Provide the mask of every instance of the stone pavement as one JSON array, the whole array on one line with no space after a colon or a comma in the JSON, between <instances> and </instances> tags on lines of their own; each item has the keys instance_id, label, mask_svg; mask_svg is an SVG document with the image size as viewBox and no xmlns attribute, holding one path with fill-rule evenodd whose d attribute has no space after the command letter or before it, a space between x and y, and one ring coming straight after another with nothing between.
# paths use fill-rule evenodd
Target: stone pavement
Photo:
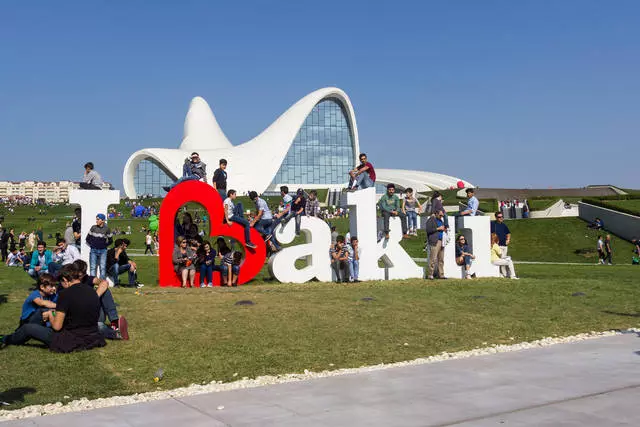
<instances>
[{"instance_id":1,"label":"stone pavement","mask_svg":"<svg viewBox=\"0 0 640 427\"><path fill-rule=\"evenodd\" d=\"M510 426L640 426L640 339L636 333L615 336L536 349L388 369L377 371L188 397L1 423L1 427L28 426L90 426L94 427L147 426L305 426L457 426L461 427Z\"/></svg>"}]
</instances>

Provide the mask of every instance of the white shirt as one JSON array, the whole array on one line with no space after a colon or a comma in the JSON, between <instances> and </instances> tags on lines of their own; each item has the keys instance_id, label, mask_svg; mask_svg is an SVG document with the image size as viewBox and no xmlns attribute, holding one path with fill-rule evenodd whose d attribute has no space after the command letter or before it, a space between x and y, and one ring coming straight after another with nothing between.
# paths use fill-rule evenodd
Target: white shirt
<instances>
[{"instance_id":1,"label":"white shirt","mask_svg":"<svg viewBox=\"0 0 640 427\"><path fill-rule=\"evenodd\" d=\"M235 206L233 202L230 198L226 198L223 203L224 208L226 217L226 218L229 222L234 214L234 210Z\"/></svg>"},{"instance_id":2,"label":"white shirt","mask_svg":"<svg viewBox=\"0 0 640 427\"><path fill-rule=\"evenodd\" d=\"M147 245L151 245L153 241L152 237L151 235L147 235L145 239L146 246Z\"/></svg>"},{"instance_id":3,"label":"white shirt","mask_svg":"<svg viewBox=\"0 0 640 427\"><path fill-rule=\"evenodd\" d=\"M57 254L56 261L60 261L62 265L67 265L72 263L76 260L80 259L80 254L78 249L73 245L67 245L67 248L63 251Z\"/></svg>"}]
</instances>

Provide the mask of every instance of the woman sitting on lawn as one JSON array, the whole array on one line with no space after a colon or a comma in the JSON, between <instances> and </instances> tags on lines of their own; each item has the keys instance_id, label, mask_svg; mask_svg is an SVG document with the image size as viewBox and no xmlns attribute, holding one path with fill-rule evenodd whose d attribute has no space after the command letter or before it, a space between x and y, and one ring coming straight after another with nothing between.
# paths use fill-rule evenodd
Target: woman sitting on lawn
<instances>
[{"instance_id":1,"label":"woman sitting on lawn","mask_svg":"<svg viewBox=\"0 0 640 427\"><path fill-rule=\"evenodd\" d=\"M176 246L174 249L172 259L176 273L182 278L182 287L187 288L187 279L189 279L189 287L195 287L195 264L194 266L195 255L193 251L188 247L186 238L182 236L179 236L176 241Z\"/></svg>"},{"instance_id":2,"label":"woman sitting on lawn","mask_svg":"<svg viewBox=\"0 0 640 427\"><path fill-rule=\"evenodd\" d=\"M502 252L498 244L499 239L496 233L491 233L491 258L492 264L499 266L506 266L508 271L507 272L508 276L512 279L519 279L516 275L513 263L511 257L507 256L503 258L502 256Z\"/></svg>"},{"instance_id":3,"label":"woman sitting on lawn","mask_svg":"<svg viewBox=\"0 0 640 427\"><path fill-rule=\"evenodd\" d=\"M208 241L204 241L198 250L197 254L197 258L200 268L200 286L201 288L213 286L212 281L213 271L216 271L215 259L217 255L216 251L213 249Z\"/></svg>"}]
</instances>

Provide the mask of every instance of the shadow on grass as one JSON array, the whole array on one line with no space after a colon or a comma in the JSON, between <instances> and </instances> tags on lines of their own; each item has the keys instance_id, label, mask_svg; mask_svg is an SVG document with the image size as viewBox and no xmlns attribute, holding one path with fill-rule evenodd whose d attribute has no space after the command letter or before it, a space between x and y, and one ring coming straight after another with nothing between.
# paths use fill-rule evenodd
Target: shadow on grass
<instances>
[{"instance_id":1,"label":"shadow on grass","mask_svg":"<svg viewBox=\"0 0 640 427\"><path fill-rule=\"evenodd\" d=\"M623 313L606 310L604 310L603 313L620 316L629 317L640 317L640 313Z\"/></svg>"},{"instance_id":2,"label":"shadow on grass","mask_svg":"<svg viewBox=\"0 0 640 427\"><path fill-rule=\"evenodd\" d=\"M35 393L36 389L32 387L15 387L17 388L12 388L0 393L0 402L4 402L10 404L24 402L25 395Z\"/></svg>"},{"instance_id":3,"label":"shadow on grass","mask_svg":"<svg viewBox=\"0 0 640 427\"><path fill-rule=\"evenodd\" d=\"M0 294L0 304L3 304L8 302L7 294Z\"/></svg>"}]
</instances>

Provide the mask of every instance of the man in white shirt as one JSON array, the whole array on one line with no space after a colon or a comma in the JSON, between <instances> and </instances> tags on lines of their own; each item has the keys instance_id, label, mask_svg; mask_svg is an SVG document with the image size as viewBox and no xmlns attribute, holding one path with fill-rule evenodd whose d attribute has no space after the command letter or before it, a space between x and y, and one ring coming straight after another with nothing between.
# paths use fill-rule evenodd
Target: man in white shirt
<instances>
[{"instance_id":1,"label":"man in white shirt","mask_svg":"<svg viewBox=\"0 0 640 427\"><path fill-rule=\"evenodd\" d=\"M236 213L234 201L236 199L237 195L235 190L232 189L228 191L227 196L223 203L226 221L230 225L235 222L243 226L244 227L245 241L247 247L253 249L257 247L250 239L250 231L251 227L249 222L243 217Z\"/></svg>"},{"instance_id":2,"label":"man in white shirt","mask_svg":"<svg viewBox=\"0 0 640 427\"><path fill-rule=\"evenodd\" d=\"M49 264L49 273L56 276L58 271L62 268L63 265L71 264L76 260L80 259L80 254L78 250L74 245L70 245L63 239L57 239L57 247L54 251L53 256L53 262Z\"/></svg>"}]
</instances>

